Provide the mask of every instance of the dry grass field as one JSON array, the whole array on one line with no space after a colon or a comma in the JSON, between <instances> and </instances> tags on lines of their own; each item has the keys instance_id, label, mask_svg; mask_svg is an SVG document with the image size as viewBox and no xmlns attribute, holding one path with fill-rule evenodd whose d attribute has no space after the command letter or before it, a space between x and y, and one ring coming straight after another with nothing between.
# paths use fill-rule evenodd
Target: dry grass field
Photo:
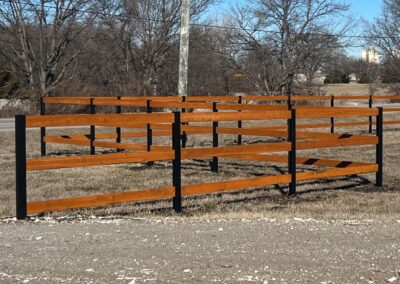
<instances>
[{"instance_id":1,"label":"dry grass field","mask_svg":"<svg viewBox=\"0 0 400 284\"><path fill-rule=\"evenodd\" d=\"M290 197L286 196L287 186L279 186L244 190L239 192L210 195L184 199L184 217L199 218L257 218L261 217L282 218L291 217L337 219L400 219L400 191L397 186L400 181L399 157L400 145L399 140L400 130L388 126L385 130L384 150L385 160L384 189L378 192L374 186L374 175L366 175L307 182L298 186L298 195ZM127 191L146 188L157 188L172 185L171 163L159 162L152 167L142 164L133 164L57 170L28 173L28 200L42 200ZM287 165L220 159L220 174L210 173L208 160L183 161L183 184L188 184L286 173ZM0 132L0 217L14 216L15 183L14 172L14 137L12 132ZM171 201L166 201L137 204L128 204L92 209L77 210L66 212L52 213L51 216L70 215L107 215L111 214L137 216L167 216L175 214L171 208ZM375 161L375 146L305 151L299 151L298 156L317 158L329 158L356 161ZM52 155L68 155L79 152L88 152L88 148L50 144L47 151ZM28 135L28 157L39 157L39 130L29 130ZM211 146L211 136L192 136L189 140L188 146ZM50 135L82 132L86 132L78 129L49 130ZM233 143L234 136L223 136L221 146ZM252 137L244 137L244 143L258 143L261 139ZM168 139L156 138L155 145L169 144ZM352 129L356 132L362 132L366 129ZM342 133L351 129L337 129ZM299 165L299 170L307 169ZM99 132L107 130L101 128Z\"/></svg>"},{"instance_id":2,"label":"dry grass field","mask_svg":"<svg viewBox=\"0 0 400 284\"><path fill-rule=\"evenodd\" d=\"M320 89L324 94L329 95L367 95L374 94L372 95L386 94L390 94L390 86L385 84L365 84L352 83L348 84L336 84L322 85Z\"/></svg>"}]
</instances>

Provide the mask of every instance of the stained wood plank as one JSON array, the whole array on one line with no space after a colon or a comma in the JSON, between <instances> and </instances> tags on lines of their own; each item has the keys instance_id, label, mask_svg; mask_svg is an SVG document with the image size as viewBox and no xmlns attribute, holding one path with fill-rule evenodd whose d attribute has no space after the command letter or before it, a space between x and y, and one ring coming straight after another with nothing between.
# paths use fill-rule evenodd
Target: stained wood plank
<instances>
[{"instance_id":1,"label":"stained wood plank","mask_svg":"<svg viewBox=\"0 0 400 284\"><path fill-rule=\"evenodd\" d=\"M27 116L27 128L38 127L48 127L71 126L87 126L91 125L106 126L111 126L115 127L123 125L132 125L148 123L173 123L173 113L154 113L152 114L136 113L134 114L107 114L85 115L81 114L77 115L57 115L35 116Z\"/></svg>"},{"instance_id":2,"label":"stained wood plank","mask_svg":"<svg viewBox=\"0 0 400 284\"><path fill-rule=\"evenodd\" d=\"M269 111L267 112L245 112L237 113L239 112L213 113L182 113L181 118L182 122L204 122L223 121L227 121L250 120L257 120L280 119L286 119L290 118L290 111Z\"/></svg>"},{"instance_id":3,"label":"stained wood plank","mask_svg":"<svg viewBox=\"0 0 400 284\"><path fill-rule=\"evenodd\" d=\"M137 163L141 163L155 161L161 161L172 160L174 156L174 152L170 151L152 151L150 152L128 153L118 153L94 155L75 156L67 157L61 157L41 158L29 159L27 162L27 171L34 171L43 170L58 169L82 167L97 166L118 164Z\"/></svg>"},{"instance_id":4,"label":"stained wood plank","mask_svg":"<svg viewBox=\"0 0 400 284\"><path fill-rule=\"evenodd\" d=\"M91 196L53 200L29 202L27 205L28 214L36 214L55 211L62 211L70 209L74 209L106 206L123 203L139 202L157 200L172 198L175 194L173 186L165 188L150 190L143 190L119 193L113 193Z\"/></svg>"},{"instance_id":5,"label":"stained wood plank","mask_svg":"<svg viewBox=\"0 0 400 284\"><path fill-rule=\"evenodd\" d=\"M343 168L360 166L373 165L369 163L352 162L350 161L345 161L322 159L301 157L297 157L296 164L302 165L317 166L324 167ZM288 164L288 157L284 155L280 156L276 155L250 154L247 154L245 155L235 155L225 156L221 158L244 160L268 162Z\"/></svg>"},{"instance_id":6,"label":"stained wood plank","mask_svg":"<svg viewBox=\"0 0 400 284\"><path fill-rule=\"evenodd\" d=\"M255 188L278 184L285 184L290 183L291 179L290 173L285 175L269 176L250 178L238 180L207 183L192 185L186 185L182 187L182 192L184 196L187 196L212 193L228 191L235 191L246 188ZM370 173L376 172L378 169L377 165L370 165L366 166L362 166L347 168L342 168L330 169L322 171L317 171L298 173L297 178L298 181L316 180L321 179L335 177L352 175Z\"/></svg>"}]
</instances>

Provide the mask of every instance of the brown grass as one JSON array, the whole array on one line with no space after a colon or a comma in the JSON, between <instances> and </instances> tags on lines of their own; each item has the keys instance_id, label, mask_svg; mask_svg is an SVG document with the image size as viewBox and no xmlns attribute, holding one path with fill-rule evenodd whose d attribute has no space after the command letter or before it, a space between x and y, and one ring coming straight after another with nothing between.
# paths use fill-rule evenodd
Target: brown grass
<instances>
[{"instance_id":1,"label":"brown grass","mask_svg":"<svg viewBox=\"0 0 400 284\"><path fill-rule=\"evenodd\" d=\"M320 90L327 95L369 95L390 94L390 85L384 84L365 84L351 83L349 84L335 84L323 85Z\"/></svg>"},{"instance_id":2,"label":"brown grass","mask_svg":"<svg viewBox=\"0 0 400 284\"><path fill-rule=\"evenodd\" d=\"M397 188L400 170L398 166L400 159L397 154L400 150L398 139L400 131L392 128L385 131L385 188L378 192L374 186L374 175L366 175L304 183L298 187L299 194L292 197L286 196L287 186L278 186L259 189L251 189L233 193L217 194L184 199L184 215L194 218L250 218L254 217L283 218L291 217L341 219L355 218L384 219L400 219L400 192ZM41 200L90 195L109 192L119 192L145 188L157 188L171 185L171 163L156 163L152 168L142 164L135 164L34 172L28 174L28 192L29 200ZM220 159L220 174L209 172L209 160L184 161L183 166L183 183L188 184L266 175L275 175L287 172L287 165L281 165ZM14 138L12 132L2 132L0 142L0 217L14 216L15 187L14 166ZM55 216L69 214L102 215L109 214L143 216L165 216L174 215L169 201L119 205L94 209L77 210L51 214ZM299 156L339 159L357 161L374 161L375 151L373 146L367 147L331 149L315 151L300 151ZM53 155L68 155L79 152L88 152L87 148L52 144L47 149ZM39 138L38 130L28 131L28 155L36 158L39 154ZM210 145L210 137L197 136L190 138L188 145L205 146ZM51 130L50 134L82 133L86 131L76 129ZM154 144L159 145L171 143L166 139L157 138ZM223 137L225 146L233 142L233 136ZM245 142L254 143L261 139L245 137ZM356 133L366 129L355 129ZM341 133L350 129L341 129Z\"/></svg>"}]
</instances>

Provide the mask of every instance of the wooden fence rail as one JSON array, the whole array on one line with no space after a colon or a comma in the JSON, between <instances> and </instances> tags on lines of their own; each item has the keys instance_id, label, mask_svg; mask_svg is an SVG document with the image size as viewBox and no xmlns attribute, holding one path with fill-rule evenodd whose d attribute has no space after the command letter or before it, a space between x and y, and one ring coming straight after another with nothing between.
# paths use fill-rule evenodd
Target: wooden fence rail
<instances>
[{"instance_id":1,"label":"wooden fence rail","mask_svg":"<svg viewBox=\"0 0 400 284\"><path fill-rule=\"evenodd\" d=\"M117 115L121 114L121 107L140 107L145 108L147 113L151 113L157 108L166 108L179 109L183 114L187 110L213 110L214 102L218 102L216 106L216 112L222 111L255 112L286 111L290 109L298 109L297 118L330 118L330 123L297 124L297 128L307 129L330 128L330 133L335 133L336 128L348 127L367 126L369 133L373 133L373 117L377 115L373 107L374 102L383 101L400 101L400 96L386 95L373 95L351 96L340 95L332 96L261 96L195 96L184 98L174 96L164 97L45 97L41 99L41 115L46 115L46 104L66 104L85 105L89 106L92 114L96 113L96 106L113 106ZM164 123L159 124L151 122L140 124L136 118L134 124L127 115L127 121L116 126L112 119L99 124L102 115L98 116L96 125L91 125L88 137L91 154L95 153L97 147L101 147L99 142L92 143L94 140L107 139L115 139L115 143L121 143L123 138L142 137L147 137L147 147L150 148L153 142L153 137L170 136L172 131L167 124L172 122L166 119ZM85 143L74 138L68 139L52 137L46 137L46 127L60 126L67 117L60 117L59 123L53 120L51 125L42 124L41 129L40 142L42 156L46 156L46 145L50 143L83 145ZM201 121L201 115L195 120L189 118L192 113L187 113L182 118L185 122L182 127L185 148L188 135L204 134L212 132L198 126L190 128L188 120ZM368 117L368 121L337 122L335 118L345 118L349 110L360 110L359 116ZM367 101L369 109L362 109L354 107L336 107L335 101ZM115 127L115 134L96 134L96 126ZM311 106L291 105L296 102L319 102L330 102L330 106ZM69 126L79 126L86 121L84 116L78 118L74 117ZM287 125L267 126L263 131L276 130L287 131ZM256 104L246 104L249 102L283 102L287 104L274 105ZM250 133L250 129L237 133L237 144L241 144L246 131ZM138 132L122 131L122 128L142 128L146 131ZM385 120L384 125L395 125L400 124L400 120ZM393 107L384 109L385 112L399 112L400 108ZM237 128L243 128L242 120L238 117ZM123 147L114 145L117 152L123 151ZM221 132L234 131L218 129L220 134L230 134ZM343 116L338 116L337 112L342 112ZM36 118L37 125L42 123Z\"/></svg>"},{"instance_id":2,"label":"wooden fence rail","mask_svg":"<svg viewBox=\"0 0 400 284\"><path fill-rule=\"evenodd\" d=\"M15 123L16 166L16 214L18 219L25 219L30 214L37 214L45 212L78 208L103 206L127 202L137 202L172 198L174 211L182 211L182 197L215 192L229 191L278 184L289 184L289 194L295 194L297 183L301 181L376 172L376 186L381 188L383 180L383 108L378 109L354 110L345 111L332 109L328 114L318 114L318 117L327 115L337 117L360 116L376 116L376 135L346 135L322 133L304 132L298 130L296 120L300 117L316 117L310 111L294 109L287 111L216 113L170 113L124 114L62 115L31 117L20 115L16 116ZM53 200L28 202L27 193L27 172L80 167L98 166L131 163L151 163L158 161L172 161L172 186L159 189L146 190ZM87 136L75 136L72 140L83 145L96 146L139 151L131 152L63 157L27 158L26 147L26 129L34 127L63 126L90 126L105 125L115 127L138 124L163 125L162 129L170 128L169 132L172 142L172 146L142 145L125 145L121 143L95 141L93 135L89 136L90 140L88 144ZM288 174L192 185L182 185L181 176L181 161L196 158L213 158L212 170L218 171L218 158L288 163ZM219 145L218 133L230 132L230 128L218 127L218 123L225 121L268 120L270 119L284 119L287 123L286 131L276 131L263 133L267 136L285 138L286 142L273 142L260 144L227 146ZM359 146L364 145L376 145L376 162L366 163L305 158L297 156L297 152L303 150L336 147ZM212 122L213 147L205 148L183 148L183 130L189 131L193 126L186 126L190 122ZM298 172L297 164L328 167L334 168L320 171ZM56 141L60 137L46 137L46 141ZM287 156L276 156L280 152L287 153ZM246 129L242 128L240 134L247 134Z\"/></svg>"}]
</instances>

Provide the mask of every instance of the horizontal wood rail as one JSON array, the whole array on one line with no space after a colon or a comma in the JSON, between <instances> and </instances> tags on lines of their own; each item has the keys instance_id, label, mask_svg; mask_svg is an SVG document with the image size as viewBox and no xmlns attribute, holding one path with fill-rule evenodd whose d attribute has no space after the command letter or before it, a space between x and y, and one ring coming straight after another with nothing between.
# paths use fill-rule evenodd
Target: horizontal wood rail
<instances>
[{"instance_id":1,"label":"horizontal wood rail","mask_svg":"<svg viewBox=\"0 0 400 284\"><path fill-rule=\"evenodd\" d=\"M94 125L103 126L110 126L114 127L123 125L127 126L131 125L133 127L138 124L151 123L173 123L173 114L169 113L156 113L152 114L139 113L135 114L105 114L85 115L81 114L77 115L59 115L37 116L30 116L26 118L27 128L40 127L54 127L83 126Z\"/></svg>"},{"instance_id":2,"label":"horizontal wood rail","mask_svg":"<svg viewBox=\"0 0 400 284\"><path fill-rule=\"evenodd\" d=\"M248 104L218 104L217 107L218 110L240 110L255 111L259 111L272 110L279 111L279 110L283 111L287 110L287 106L279 105L266 105Z\"/></svg>"},{"instance_id":3,"label":"horizontal wood rail","mask_svg":"<svg viewBox=\"0 0 400 284\"><path fill-rule=\"evenodd\" d=\"M46 104L68 104L89 105L92 98L96 105L110 105L114 106L119 105L124 105L129 106L129 102L134 106L139 106L134 104L140 104L140 106L144 106L146 101L150 100L153 102L182 102L182 98L175 96L159 97L155 96L147 97L121 97L118 101L118 97L44 97L42 101ZM359 101L368 101L371 97L368 95L357 95L353 96L347 95L336 95L332 96L292 96L290 101L297 101L301 102L312 101L330 101L332 97L336 100ZM186 98L186 102L211 102L215 101L222 102L237 102L240 100L240 96L190 96ZM242 96L241 98L243 102L254 101L288 101L288 96L279 96L275 95L271 96L265 96L258 95L254 96ZM372 95L372 101L385 100L400 100L400 96L392 95Z\"/></svg>"},{"instance_id":4,"label":"horizontal wood rail","mask_svg":"<svg viewBox=\"0 0 400 284\"><path fill-rule=\"evenodd\" d=\"M334 160L322 159L310 158L300 157L296 157L296 163L300 165L317 166L322 167L345 168L352 167L373 165L374 164L366 163L355 162ZM223 158L230 159L242 160L253 161L268 162L279 163L287 163L289 157L285 156L274 155L252 154L247 154L245 155L241 154L239 155L222 156Z\"/></svg>"},{"instance_id":5,"label":"horizontal wood rail","mask_svg":"<svg viewBox=\"0 0 400 284\"><path fill-rule=\"evenodd\" d=\"M148 190L143 190L119 193L112 193L93 196L89 196L74 198L70 198L55 200L30 202L27 204L28 214L36 214L53 211L62 211L70 209L74 209L96 207L106 206L123 203L149 201L166 199L174 197L174 187L167 187L167 188Z\"/></svg>"},{"instance_id":6,"label":"horizontal wood rail","mask_svg":"<svg viewBox=\"0 0 400 284\"><path fill-rule=\"evenodd\" d=\"M308 141L304 141L296 142L297 146L296 146L298 150L306 150L326 148L345 147L353 146L357 146L376 145L378 142L378 138L374 136L375 137L361 137L363 138L355 137L342 139L330 140Z\"/></svg>"},{"instance_id":7,"label":"horizontal wood rail","mask_svg":"<svg viewBox=\"0 0 400 284\"><path fill-rule=\"evenodd\" d=\"M154 128L159 129L168 129L168 124L173 122L173 117L172 113L153 113L149 114L143 113L136 113L134 114L102 114L86 115L82 114L74 115L59 115L37 116L29 116L26 118L27 128L42 127L55 127L86 126L91 125L116 127L121 126L135 128L144 128L144 124L154 124ZM289 111L262 111L258 112L244 112L242 113L232 112L210 113L212 112L182 113L182 123L193 122L204 122L227 121L250 120L288 119L291 116ZM363 116L376 115L378 110L359 109L361 110L328 110L326 114L316 114L311 110L306 109L304 110L299 110L299 118L305 118L328 117L347 117L365 115Z\"/></svg>"},{"instance_id":8,"label":"horizontal wood rail","mask_svg":"<svg viewBox=\"0 0 400 284\"><path fill-rule=\"evenodd\" d=\"M149 152L125 153L116 153L96 155L89 155L65 157L39 158L31 159L27 161L27 171L34 171L56 169L60 169L82 167L99 166L117 164L140 163L171 160L174 155L173 151L153 151Z\"/></svg>"},{"instance_id":9,"label":"horizontal wood rail","mask_svg":"<svg viewBox=\"0 0 400 284\"><path fill-rule=\"evenodd\" d=\"M45 136L43 137L45 142L48 143L58 143L62 144L64 142L68 142L68 141L72 142L77 141L89 141L90 139L90 135L78 134L73 135L51 136ZM147 133L145 132L126 132L121 134L121 138L131 138L146 137ZM117 134L113 133L104 133L100 134L96 134L94 139L98 140L113 139L117 137ZM153 136L169 136L171 135L171 131L156 131L158 132L153 132ZM73 143L66 143L69 144L75 144Z\"/></svg>"},{"instance_id":10,"label":"horizontal wood rail","mask_svg":"<svg viewBox=\"0 0 400 284\"><path fill-rule=\"evenodd\" d=\"M370 116L377 116L378 114L378 110L376 109L358 109L332 108L328 108L322 112L319 112L312 109L301 109L297 110L297 111L298 118L329 118L333 117L336 118L355 117Z\"/></svg>"},{"instance_id":11,"label":"horizontal wood rail","mask_svg":"<svg viewBox=\"0 0 400 284\"><path fill-rule=\"evenodd\" d=\"M253 145L231 146L226 146L215 148L206 148L184 149L182 151L182 160L193 159L205 158L214 157L221 157L227 155L239 154L254 153L261 153L284 152L290 150L290 142L278 142L276 143L268 143Z\"/></svg>"},{"instance_id":12,"label":"horizontal wood rail","mask_svg":"<svg viewBox=\"0 0 400 284\"><path fill-rule=\"evenodd\" d=\"M262 187L270 185L283 184L290 183L291 177L290 173L285 175L269 176L237 180L217 182L183 186L182 191L183 195L187 196L229 191L235 191L247 188L253 188ZM376 165L368 165L366 166L359 166L348 168L342 168L330 169L316 172L316 171L300 173L297 174L298 181L316 180L320 179L351 175L372 173L377 172L378 169Z\"/></svg>"},{"instance_id":13,"label":"horizontal wood rail","mask_svg":"<svg viewBox=\"0 0 400 284\"><path fill-rule=\"evenodd\" d=\"M220 127L216 129L218 134L229 135L241 135L265 137L287 138L287 131L281 130L272 130L261 128L232 128ZM97 134L96 137L97 140L93 142L94 147L130 150L141 150L145 151L147 147L146 145L142 145L123 143L119 143L98 141L98 140L115 138L116 134L111 133L109 134ZM90 135L71 135L69 136L45 136L43 140L47 143L61 144L87 146L90 146ZM297 131L296 134L298 138L307 139L335 139L358 138L366 137L361 135L339 134L308 132ZM212 128L205 126L182 126L182 133L194 135L207 134L211 134ZM159 131L151 133L153 137L169 137L173 133L170 131ZM148 136L146 132L137 132L135 133L126 133L123 138L144 137ZM152 150L163 150L166 146L152 146Z\"/></svg>"},{"instance_id":14,"label":"horizontal wood rail","mask_svg":"<svg viewBox=\"0 0 400 284\"><path fill-rule=\"evenodd\" d=\"M198 109L212 109L212 104L208 103L196 102L163 102L151 101L151 106L157 108L179 108Z\"/></svg>"},{"instance_id":15,"label":"horizontal wood rail","mask_svg":"<svg viewBox=\"0 0 400 284\"><path fill-rule=\"evenodd\" d=\"M384 112L396 112L400 111L400 108L386 108L385 107Z\"/></svg>"},{"instance_id":16,"label":"horizontal wood rail","mask_svg":"<svg viewBox=\"0 0 400 284\"><path fill-rule=\"evenodd\" d=\"M389 125L400 124L400 120L391 120L387 121L384 121L383 124Z\"/></svg>"},{"instance_id":17,"label":"horizontal wood rail","mask_svg":"<svg viewBox=\"0 0 400 284\"><path fill-rule=\"evenodd\" d=\"M131 127L132 128L141 127L145 124L153 124L158 125L159 129L167 129L169 123L173 123L173 115L170 113L153 113L149 114L143 113L137 113L133 114L103 114L85 115L81 114L77 115L59 115L37 116L27 116L26 123L27 128L40 127L54 127L85 126L91 125L116 127L117 126ZM227 121L250 120L289 119L290 115L290 111L265 111L261 112L227 112L213 113L209 112L201 113L182 113L182 122L204 122ZM333 109L328 109L323 112L317 112L311 109L298 109L298 118L316 118L333 117L340 118L362 116L375 116L379 113L377 109L361 109L357 110Z\"/></svg>"},{"instance_id":18,"label":"horizontal wood rail","mask_svg":"<svg viewBox=\"0 0 400 284\"><path fill-rule=\"evenodd\" d=\"M217 129L217 133L220 134L243 135L254 136L264 136L282 138L287 138L287 130L281 131L283 130L272 130L267 127L263 128L259 127L247 128L232 128L222 127ZM298 131L297 129L296 134L298 138L307 139L305 138L312 139L337 139L352 138L350 137L357 138L355 137L361 138L366 137L361 135L344 134L330 133L306 132Z\"/></svg>"},{"instance_id":19,"label":"horizontal wood rail","mask_svg":"<svg viewBox=\"0 0 400 284\"><path fill-rule=\"evenodd\" d=\"M90 97L44 97L43 99L43 103L48 104L68 104L85 105L89 105L90 103Z\"/></svg>"},{"instance_id":20,"label":"horizontal wood rail","mask_svg":"<svg viewBox=\"0 0 400 284\"><path fill-rule=\"evenodd\" d=\"M286 119L290 118L290 111L270 111L268 112L245 112L241 113L233 112L209 113L182 113L182 122L186 123L189 122L206 122L227 121L250 120L257 120L280 119Z\"/></svg>"},{"instance_id":21,"label":"horizontal wood rail","mask_svg":"<svg viewBox=\"0 0 400 284\"><path fill-rule=\"evenodd\" d=\"M233 146L226 146L215 148L207 148L185 149L182 150L182 159L191 159L206 158L215 156L220 157L230 155L261 153L286 152L290 150L290 142L276 142L274 143L267 143L251 145ZM296 144L297 149L302 150L306 150L326 148L356 146L375 145L379 142L376 137L356 137L354 138L348 138L332 140L306 141L298 141Z\"/></svg>"},{"instance_id":22,"label":"horizontal wood rail","mask_svg":"<svg viewBox=\"0 0 400 284\"><path fill-rule=\"evenodd\" d=\"M68 168L108 165L113 164L138 163L171 160L173 156L173 151L167 151L165 147L156 146L159 150L150 152L130 153L105 154L93 156L65 157L31 159L27 161L27 170L31 171ZM290 150L290 143L286 142L279 142L275 143L269 143L252 145L234 146L229 146L214 148L182 149L182 159L207 158L215 156L219 157L229 155L281 152ZM317 149L322 148L370 145L375 145L378 141L376 137L354 137L334 140L306 141L300 141L296 143L299 150ZM144 150L142 145L136 145L124 144L119 146L121 149ZM106 148L118 147L118 143L106 142L97 142L100 147L108 147ZM83 144L86 146L89 144Z\"/></svg>"}]
</instances>

